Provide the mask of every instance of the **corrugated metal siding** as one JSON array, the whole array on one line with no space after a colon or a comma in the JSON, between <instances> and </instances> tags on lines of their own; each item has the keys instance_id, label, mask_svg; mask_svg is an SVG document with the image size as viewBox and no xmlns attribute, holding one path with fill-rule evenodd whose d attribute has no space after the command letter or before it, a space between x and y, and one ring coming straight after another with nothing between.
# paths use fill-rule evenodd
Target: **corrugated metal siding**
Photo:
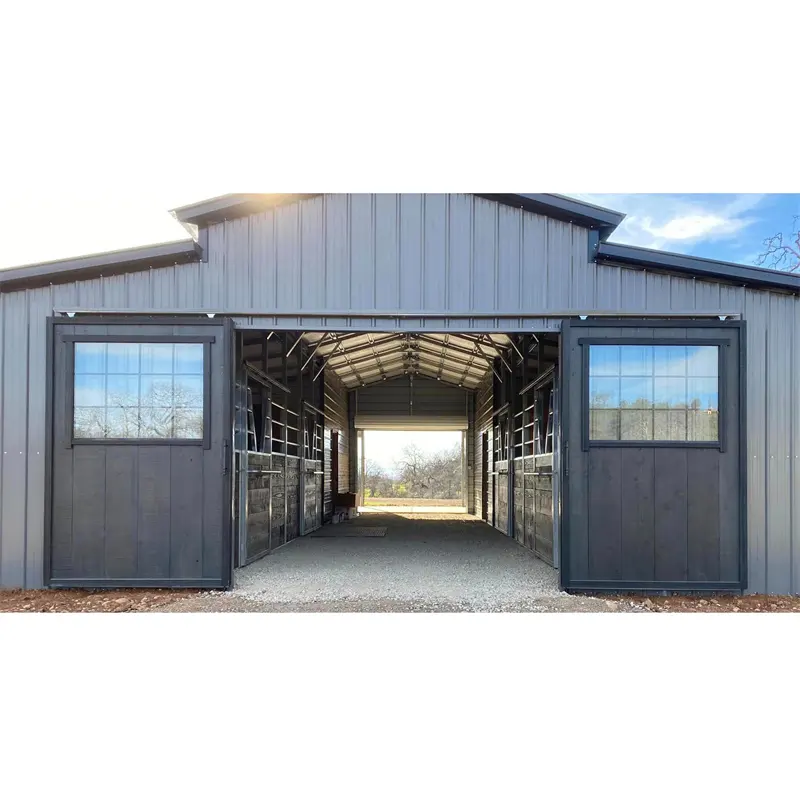
<instances>
[{"instance_id":1,"label":"corrugated metal siding","mask_svg":"<svg viewBox=\"0 0 800 800\"><path fill-rule=\"evenodd\" d=\"M396 420L400 424L418 419L450 420L464 422L468 421L468 405L469 391L430 379L421 377L400 377L355 390L356 407L355 412L357 418L375 420Z\"/></svg>"},{"instance_id":2,"label":"corrugated metal siding","mask_svg":"<svg viewBox=\"0 0 800 800\"><path fill-rule=\"evenodd\" d=\"M792 500L800 486L800 354L794 340L800 303L797 298L692 279L587 263L587 230L463 194L446 195L328 195L209 228L209 261L4 294L0 297L2 349L0 375L2 458L0 465L0 582L7 586L41 584L43 539L45 316L54 307L161 309L178 307L253 312L237 321L238 325L319 328L396 329L393 320L273 319L269 310L371 310L499 311L504 320L402 321L401 328L484 330L558 329L558 321L507 318L509 312L599 311L714 311L741 313L748 323L748 498L750 591L800 592L800 503ZM473 493L479 501L480 483L476 480ZM476 470L480 456L476 439Z\"/></svg>"},{"instance_id":3,"label":"corrugated metal siding","mask_svg":"<svg viewBox=\"0 0 800 800\"><path fill-rule=\"evenodd\" d=\"M306 318L268 318L270 310L437 311L526 311L541 300L541 281L551 288L554 302L565 308L575 281L572 266L573 258L585 261L589 237L585 229L465 194L329 194L236 220L210 225L208 238L211 255L203 281L202 302L197 307L253 312L236 321L241 326L295 329L300 327L333 328L473 330L468 320L396 321L383 319L363 320L340 318L319 321ZM499 330L505 325L537 330L557 330L557 321L504 318L489 326Z\"/></svg>"}]
</instances>

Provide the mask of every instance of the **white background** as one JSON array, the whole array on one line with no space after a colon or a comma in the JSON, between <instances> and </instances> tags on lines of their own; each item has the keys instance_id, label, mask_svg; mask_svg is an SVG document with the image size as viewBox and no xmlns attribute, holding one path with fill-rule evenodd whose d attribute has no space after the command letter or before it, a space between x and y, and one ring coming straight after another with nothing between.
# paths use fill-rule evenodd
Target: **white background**
<instances>
[{"instance_id":1,"label":"white background","mask_svg":"<svg viewBox=\"0 0 800 800\"><path fill-rule=\"evenodd\" d=\"M164 210L225 192L391 191L724 192L798 192L797 7L784 3L659 2L391 3L43 3L32 0L0 9L0 266L144 243L185 235ZM3 796L348 798L683 797L770 797L796 791L797 623L794 618L747 615L461 616L7 616L0 621L0 786Z\"/></svg>"}]
</instances>

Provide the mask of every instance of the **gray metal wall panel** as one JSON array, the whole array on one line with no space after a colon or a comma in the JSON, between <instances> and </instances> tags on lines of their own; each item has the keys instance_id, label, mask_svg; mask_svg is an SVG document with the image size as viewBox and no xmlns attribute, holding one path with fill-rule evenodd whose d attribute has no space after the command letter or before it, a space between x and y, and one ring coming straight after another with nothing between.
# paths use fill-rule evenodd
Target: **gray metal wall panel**
<instances>
[{"instance_id":1,"label":"gray metal wall panel","mask_svg":"<svg viewBox=\"0 0 800 800\"><path fill-rule=\"evenodd\" d=\"M52 312L52 300L49 288L28 293L28 340L27 345L28 367L27 450L27 462L21 471L25 482L27 506L24 530L32 534L25 537L26 565L25 582L27 586L38 587L43 583L44 538L35 532L44 531L44 518L45 506L43 492L37 489L45 485L46 428L45 424L47 371L46 359L39 356L46 351L47 328L40 322Z\"/></svg>"},{"instance_id":2,"label":"gray metal wall panel","mask_svg":"<svg viewBox=\"0 0 800 800\"><path fill-rule=\"evenodd\" d=\"M766 464L767 508L766 528L769 532L767 552L767 584L775 593L786 594L792 591L791 493L791 414L798 401L797 395L792 395L791 355L794 326L792 316L786 313L786 305L795 301L773 294L769 299L769 319L767 333L767 370L766 393L768 400L767 429L767 446L769 457Z\"/></svg>"},{"instance_id":3,"label":"gray metal wall panel","mask_svg":"<svg viewBox=\"0 0 800 800\"><path fill-rule=\"evenodd\" d=\"M790 408L791 430L790 461L790 487L791 509L790 530L792 534L791 548L792 586L793 592L800 591L800 542L795 539L800 533L800 416L798 416L797 401L800 396L800 343L797 339L800 334L800 322L793 310L789 312L792 318L792 330L789 336L791 352L791 374L789 380L789 394L792 404Z\"/></svg>"},{"instance_id":4,"label":"gray metal wall panel","mask_svg":"<svg viewBox=\"0 0 800 800\"><path fill-rule=\"evenodd\" d=\"M745 313L748 321L747 354L748 363L747 390L748 416L747 420L748 486L748 558L749 588L751 592L760 593L767 591L766 556L767 534L766 495L767 462L769 455L767 449L767 425L768 404L766 367L767 361L767 324L769 297L765 294L748 292Z\"/></svg>"},{"instance_id":5,"label":"gray metal wall panel","mask_svg":"<svg viewBox=\"0 0 800 800\"><path fill-rule=\"evenodd\" d=\"M152 307L156 309L168 309L175 308L177 304L176 288L175 283L175 267L168 267L151 272Z\"/></svg>"},{"instance_id":6,"label":"gray metal wall panel","mask_svg":"<svg viewBox=\"0 0 800 800\"><path fill-rule=\"evenodd\" d=\"M226 287L226 305L235 308L248 308L252 302L251 272L252 268L251 249L251 234L252 220L248 217L230 221L227 225L224 238L223 264L224 274L224 283Z\"/></svg>"},{"instance_id":7,"label":"gray metal wall panel","mask_svg":"<svg viewBox=\"0 0 800 800\"><path fill-rule=\"evenodd\" d=\"M323 220L324 216L324 197L319 197L311 200L304 206L301 221L301 257L302 261L301 272L301 307L311 308L324 306L325 276L325 245Z\"/></svg>"},{"instance_id":8,"label":"gray metal wall panel","mask_svg":"<svg viewBox=\"0 0 800 800\"><path fill-rule=\"evenodd\" d=\"M400 292L400 309L421 309L423 300L423 195L415 194L403 194L400 198L400 273L398 277ZM401 327L413 327L410 321L401 323ZM381 276L381 280L390 280L390 276Z\"/></svg>"},{"instance_id":9,"label":"gray metal wall panel","mask_svg":"<svg viewBox=\"0 0 800 800\"><path fill-rule=\"evenodd\" d=\"M44 309L68 307L162 309L169 298L176 307L254 312L236 324L254 326L298 327L298 320L269 319L267 311L321 301L330 309L354 308L354 298L378 310L417 310L444 297L445 310L497 310L510 295L507 283L499 284L499 276L514 273L511 245L504 243L501 257L499 231L515 230L514 219L521 219L521 305L528 313L579 310L740 312L748 322L748 498L750 590L786 591L786 564L794 564L789 576L791 592L800 593L800 505L778 495L787 487L800 490L800 410L795 400L800 389L800 355L772 354L775 345L788 352L800 306L798 299L695 279L587 263L588 231L466 194L454 194L428 202L424 195L385 195L357 198L341 194L306 200L292 206L208 227L208 261L5 294L2 299L2 376L12 382L0 388L4 400L0 430L5 434L0 492L2 519L15 523L0 534L0 580L12 586L24 579L33 587L40 579L38 547L43 535L41 521L31 510L43 492L42 472L31 460L36 437L41 441L44 419L32 396L44 387L26 380L44 361ZM460 330L493 329L492 321L405 320L399 327ZM397 328L392 320L301 319L309 328ZM527 329L557 329L558 320L513 322ZM324 253L321 295L313 288L320 275L319 253ZM432 263L440 252L444 230L446 265ZM15 457L26 478L21 480L10 463ZM354 265L364 285L354 286L351 278ZM358 234L370 238L352 244ZM17 443L16 455L5 445ZM234 309L233 298L246 304Z\"/></svg>"},{"instance_id":10,"label":"gray metal wall panel","mask_svg":"<svg viewBox=\"0 0 800 800\"><path fill-rule=\"evenodd\" d=\"M455 311L467 311L471 308L472 296L472 286L471 277L473 266L472 232L473 222L473 205L470 196L462 195L449 195L449 228L448 251L449 255L448 284L448 307Z\"/></svg>"},{"instance_id":11,"label":"gray metal wall panel","mask_svg":"<svg viewBox=\"0 0 800 800\"><path fill-rule=\"evenodd\" d=\"M467 408L468 394L467 390L443 384L435 380L423 378L414 378L413 382L407 377L389 380L356 390L356 415L382 416L402 418L415 417L449 417L467 418Z\"/></svg>"},{"instance_id":12,"label":"gray metal wall panel","mask_svg":"<svg viewBox=\"0 0 800 800\"><path fill-rule=\"evenodd\" d=\"M0 543L0 586L22 586L26 579L26 485L28 389L28 296L26 291L3 296L2 427L2 465L0 475L2 479L2 507L0 511L0 528L2 532Z\"/></svg>"}]
</instances>

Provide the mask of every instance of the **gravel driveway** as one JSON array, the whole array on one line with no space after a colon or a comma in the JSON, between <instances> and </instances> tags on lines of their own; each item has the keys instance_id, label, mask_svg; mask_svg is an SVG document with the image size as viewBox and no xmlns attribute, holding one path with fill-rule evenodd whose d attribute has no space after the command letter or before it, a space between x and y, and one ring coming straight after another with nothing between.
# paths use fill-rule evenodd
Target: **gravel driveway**
<instances>
[{"instance_id":1,"label":"gravel driveway","mask_svg":"<svg viewBox=\"0 0 800 800\"><path fill-rule=\"evenodd\" d=\"M209 592L187 597L162 611L468 611L485 612L508 611L596 611L629 610L629 604L568 595L559 591L557 572L510 539L471 515L365 513L358 519L337 525L331 532L343 533L365 527L386 527L385 537L360 537L300 538L275 551L272 555L236 572L234 589L227 593Z\"/></svg>"}]
</instances>

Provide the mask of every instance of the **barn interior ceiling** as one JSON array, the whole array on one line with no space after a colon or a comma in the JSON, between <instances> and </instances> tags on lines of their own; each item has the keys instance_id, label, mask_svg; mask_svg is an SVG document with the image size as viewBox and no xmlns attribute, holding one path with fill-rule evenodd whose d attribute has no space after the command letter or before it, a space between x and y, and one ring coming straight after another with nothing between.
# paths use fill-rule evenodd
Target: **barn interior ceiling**
<instances>
[{"instance_id":1,"label":"barn interior ceiling","mask_svg":"<svg viewBox=\"0 0 800 800\"><path fill-rule=\"evenodd\" d=\"M373 333L347 333L320 332L304 334L304 338L328 368L332 369L349 389L406 375L419 375L469 389L475 389L493 365L495 357L504 359L511 344L509 337L503 334L447 334L399 332Z\"/></svg>"},{"instance_id":2,"label":"barn interior ceiling","mask_svg":"<svg viewBox=\"0 0 800 800\"><path fill-rule=\"evenodd\" d=\"M470 390L476 389L491 371L500 380L522 357L521 349L525 349L527 362L540 370L555 363L558 353L558 342L554 336L544 334L523 336L498 333L434 333L415 331L355 331L351 332L311 331L292 333L264 330L243 332L242 357L247 364L282 380L288 380L299 366L303 372L310 371L315 377L325 369L333 371L349 390L408 375L420 376Z\"/></svg>"}]
</instances>

